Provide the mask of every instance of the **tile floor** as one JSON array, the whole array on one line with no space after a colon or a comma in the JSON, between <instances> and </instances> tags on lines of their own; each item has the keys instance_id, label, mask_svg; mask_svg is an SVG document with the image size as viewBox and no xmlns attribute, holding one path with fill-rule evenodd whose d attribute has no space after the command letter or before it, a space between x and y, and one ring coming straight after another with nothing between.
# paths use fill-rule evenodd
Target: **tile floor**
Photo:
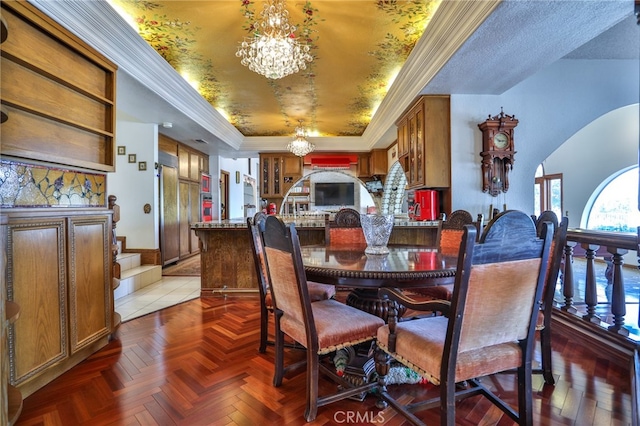
<instances>
[{"instance_id":1,"label":"tile floor","mask_svg":"<svg viewBox=\"0 0 640 426\"><path fill-rule=\"evenodd\" d=\"M124 322L147 314L167 307L199 297L200 293L200 276L163 276L161 280L147 286L135 292L115 300L115 309L121 316L121 321Z\"/></svg>"}]
</instances>

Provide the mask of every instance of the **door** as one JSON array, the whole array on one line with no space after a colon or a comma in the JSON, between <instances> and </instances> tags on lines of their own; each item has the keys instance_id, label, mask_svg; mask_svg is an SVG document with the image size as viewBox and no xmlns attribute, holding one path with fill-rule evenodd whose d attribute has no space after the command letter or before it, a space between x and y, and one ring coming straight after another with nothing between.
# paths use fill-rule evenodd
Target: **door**
<instances>
[{"instance_id":1,"label":"door","mask_svg":"<svg viewBox=\"0 0 640 426\"><path fill-rule=\"evenodd\" d=\"M178 176L177 157L162 153L159 153L159 157L173 157L167 159L166 162L176 164L160 164L160 201L161 205L160 214L160 246L162 258L162 264L165 265L179 260L179 246L180 236L179 232L178 201Z\"/></svg>"},{"instance_id":2,"label":"door","mask_svg":"<svg viewBox=\"0 0 640 426\"><path fill-rule=\"evenodd\" d=\"M220 175L220 203L221 201L220 210L220 219L224 220L228 219L229 190L229 172L221 170Z\"/></svg>"}]
</instances>

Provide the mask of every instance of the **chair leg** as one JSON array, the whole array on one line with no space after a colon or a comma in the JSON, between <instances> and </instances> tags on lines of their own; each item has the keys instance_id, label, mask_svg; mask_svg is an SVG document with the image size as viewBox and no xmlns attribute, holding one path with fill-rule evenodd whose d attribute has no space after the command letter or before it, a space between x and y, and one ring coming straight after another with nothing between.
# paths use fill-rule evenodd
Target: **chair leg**
<instances>
[{"instance_id":1,"label":"chair leg","mask_svg":"<svg viewBox=\"0 0 640 426\"><path fill-rule=\"evenodd\" d=\"M452 378L440 384L440 410L441 426L455 426L455 415L456 397L455 399L456 391L456 385L455 380Z\"/></svg>"},{"instance_id":2,"label":"chair leg","mask_svg":"<svg viewBox=\"0 0 640 426\"><path fill-rule=\"evenodd\" d=\"M269 312L263 304L261 307L260 331L260 338L259 353L265 353L267 344L268 334L268 328Z\"/></svg>"},{"instance_id":3,"label":"chair leg","mask_svg":"<svg viewBox=\"0 0 640 426\"><path fill-rule=\"evenodd\" d=\"M308 423L316 419L318 406L318 391L319 369L319 357L317 353L313 353L311 350L307 350L307 367L306 382L307 388L306 403L305 418Z\"/></svg>"},{"instance_id":4,"label":"chair leg","mask_svg":"<svg viewBox=\"0 0 640 426\"><path fill-rule=\"evenodd\" d=\"M542 369L544 380L546 384L553 385L555 384L555 382L552 371L552 359L550 327L546 327L540 331L541 353Z\"/></svg>"},{"instance_id":5,"label":"chair leg","mask_svg":"<svg viewBox=\"0 0 640 426\"><path fill-rule=\"evenodd\" d=\"M519 426L531 426L533 423L533 408L532 385L532 369L530 361L517 369L518 385L518 406Z\"/></svg>"},{"instance_id":6,"label":"chair leg","mask_svg":"<svg viewBox=\"0 0 640 426\"><path fill-rule=\"evenodd\" d=\"M282 383L284 375L284 333L280 329L279 324L279 320L282 313L280 312L274 312L275 332L275 345L274 343L275 351L274 359L275 367L275 371L273 383L274 387L279 387Z\"/></svg>"}]
</instances>

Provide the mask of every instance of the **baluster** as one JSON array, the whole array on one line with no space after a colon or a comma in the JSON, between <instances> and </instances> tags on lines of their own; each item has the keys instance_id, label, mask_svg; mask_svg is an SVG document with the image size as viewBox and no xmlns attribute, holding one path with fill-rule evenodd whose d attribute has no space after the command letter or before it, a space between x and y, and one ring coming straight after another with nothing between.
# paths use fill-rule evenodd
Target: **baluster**
<instances>
[{"instance_id":1,"label":"baluster","mask_svg":"<svg viewBox=\"0 0 640 426\"><path fill-rule=\"evenodd\" d=\"M608 252L613 255L613 287L611 305L611 312L613 316L613 320L614 324L608 327L608 330L625 336L629 336L629 331L624 326L626 311L624 281L622 265L624 264L623 255L627 253L628 250L612 247L608 247Z\"/></svg>"},{"instance_id":2,"label":"baluster","mask_svg":"<svg viewBox=\"0 0 640 426\"><path fill-rule=\"evenodd\" d=\"M585 294L585 302L587 306L587 313L582 318L593 323L598 324L600 323L600 317L596 314L595 309L598 303L597 296L597 290L595 268L595 253L600 246L592 244L587 244L585 243L580 246L586 250L585 256L586 260Z\"/></svg>"},{"instance_id":3,"label":"baluster","mask_svg":"<svg viewBox=\"0 0 640 426\"><path fill-rule=\"evenodd\" d=\"M578 310L573 306L574 286L573 255L573 248L577 243L568 241L564 248L565 254L564 270L562 276L562 284L564 300L564 305L560 307L561 310L569 313L576 314Z\"/></svg>"}]
</instances>

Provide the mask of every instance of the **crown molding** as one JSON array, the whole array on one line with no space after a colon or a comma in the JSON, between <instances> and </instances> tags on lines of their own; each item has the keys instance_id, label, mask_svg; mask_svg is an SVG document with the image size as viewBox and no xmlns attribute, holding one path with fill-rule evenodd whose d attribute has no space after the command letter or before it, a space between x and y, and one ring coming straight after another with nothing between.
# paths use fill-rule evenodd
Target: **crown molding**
<instances>
[{"instance_id":1,"label":"crown molding","mask_svg":"<svg viewBox=\"0 0 640 426\"><path fill-rule=\"evenodd\" d=\"M415 46L374 116L370 124L363 134L365 145L371 148L380 141L397 120L413 102L423 89L463 44L476 30L493 11L502 0L488 0L486 1L442 1L424 33ZM383 141L387 146L391 141Z\"/></svg>"}]
</instances>

